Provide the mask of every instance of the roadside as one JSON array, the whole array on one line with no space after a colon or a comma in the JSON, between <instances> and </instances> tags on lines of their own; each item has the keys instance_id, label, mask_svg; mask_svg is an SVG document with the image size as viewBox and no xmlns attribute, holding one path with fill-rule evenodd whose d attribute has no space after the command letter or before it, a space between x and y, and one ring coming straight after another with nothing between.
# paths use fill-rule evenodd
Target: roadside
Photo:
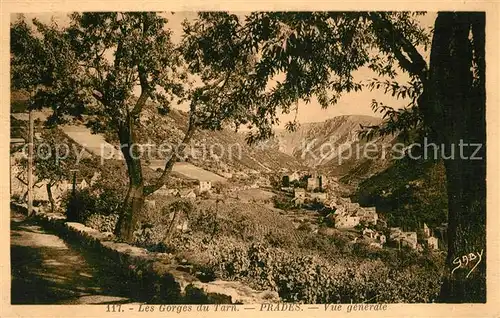
<instances>
[{"instance_id":1,"label":"roadside","mask_svg":"<svg viewBox=\"0 0 500 318\"><path fill-rule=\"evenodd\" d=\"M129 289L108 261L101 256L91 252L81 250L66 243L62 239L37 225L33 220L26 219L24 215L11 210L11 304L86 304L130 303L134 301L126 296Z\"/></svg>"}]
</instances>

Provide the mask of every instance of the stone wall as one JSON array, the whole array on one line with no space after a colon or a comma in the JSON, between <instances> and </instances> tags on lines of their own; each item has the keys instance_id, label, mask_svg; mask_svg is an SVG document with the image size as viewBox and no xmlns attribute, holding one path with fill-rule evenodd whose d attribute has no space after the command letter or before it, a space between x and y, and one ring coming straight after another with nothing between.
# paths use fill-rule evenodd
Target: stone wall
<instances>
[{"instance_id":1,"label":"stone wall","mask_svg":"<svg viewBox=\"0 0 500 318\"><path fill-rule=\"evenodd\" d=\"M184 303L188 304L211 303L245 304L268 303L275 303L280 301L277 292L267 291L258 291L248 287L239 282L218 280L203 282L188 272L184 271L181 265L177 263L173 257L168 257L164 254L150 252L142 248L124 243L114 241L113 233L102 233L77 222L67 222L62 214L48 213L39 208L35 208L35 213L34 217L40 225L55 232L67 241L77 242L82 247L94 250L116 264L125 274L135 286L143 286L144 288L138 296L143 301L151 303ZM11 208L24 213L28 212L26 205L11 203Z\"/></svg>"}]
</instances>

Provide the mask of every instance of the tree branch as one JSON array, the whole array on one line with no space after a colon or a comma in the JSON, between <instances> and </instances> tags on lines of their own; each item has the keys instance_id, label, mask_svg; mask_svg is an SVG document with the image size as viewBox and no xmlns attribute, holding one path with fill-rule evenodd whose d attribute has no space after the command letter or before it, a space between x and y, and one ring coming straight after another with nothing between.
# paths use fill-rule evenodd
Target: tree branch
<instances>
[{"instance_id":1,"label":"tree branch","mask_svg":"<svg viewBox=\"0 0 500 318\"><path fill-rule=\"evenodd\" d=\"M156 181L153 185L145 186L144 189L144 195L149 195L153 193L162 187L165 183L178 157L184 150L187 144L191 139L194 134L196 126L196 122L195 115L196 105L194 101L192 101L190 106L189 121L188 128L184 137L180 144L177 148L178 153L173 153L169 159L166 163L162 174Z\"/></svg>"},{"instance_id":2,"label":"tree branch","mask_svg":"<svg viewBox=\"0 0 500 318\"><path fill-rule=\"evenodd\" d=\"M150 89L149 84L147 80L147 73L143 65L141 65L141 61L138 61L137 65L138 69L138 73L141 89L141 93L136 103L136 104L131 112L131 117L136 117L141 111L147 100L150 95ZM147 17L143 16L143 23L142 34L143 38L144 38L149 29L150 25L149 21L148 21Z\"/></svg>"},{"instance_id":3,"label":"tree branch","mask_svg":"<svg viewBox=\"0 0 500 318\"><path fill-rule=\"evenodd\" d=\"M15 177L22 183L27 186L29 184L27 182L22 179L21 178L19 175Z\"/></svg>"},{"instance_id":4,"label":"tree branch","mask_svg":"<svg viewBox=\"0 0 500 318\"><path fill-rule=\"evenodd\" d=\"M370 12L368 15L374 26L385 34L384 34L387 39L391 39L394 41L388 40L387 42L402 68L408 71L412 75L416 76L423 82L425 82L427 75L427 64L424 59L414 46L400 31L396 30L393 24L386 18L382 16L382 14L375 12ZM410 59L409 61L404 55L403 51L407 54Z\"/></svg>"},{"instance_id":5,"label":"tree branch","mask_svg":"<svg viewBox=\"0 0 500 318\"><path fill-rule=\"evenodd\" d=\"M138 115L142 110L142 109L150 95L149 85L147 81L147 76L144 71L143 67L138 66L138 70L141 89L141 93L132 111L131 112L131 116L134 117Z\"/></svg>"},{"instance_id":6,"label":"tree branch","mask_svg":"<svg viewBox=\"0 0 500 318\"><path fill-rule=\"evenodd\" d=\"M174 165L177 160L178 156L182 154L187 144L191 139L196 129L196 101L191 101L190 107L188 128L184 137L181 143L177 149L178 153L176 155L174 152L166 163L162 174L153 185L145 186L144 189L144 195L149 195L153 193L162 187L165 183L169 175L172 170ZM222 92L229 81L232 72L228 72L224 78L220 78L217 82L212 85L203 87L201 90L203 92L214 88L218 88ZM219 88L218 86L222 83L222 84Z\"/></svg>"}]
</instances>

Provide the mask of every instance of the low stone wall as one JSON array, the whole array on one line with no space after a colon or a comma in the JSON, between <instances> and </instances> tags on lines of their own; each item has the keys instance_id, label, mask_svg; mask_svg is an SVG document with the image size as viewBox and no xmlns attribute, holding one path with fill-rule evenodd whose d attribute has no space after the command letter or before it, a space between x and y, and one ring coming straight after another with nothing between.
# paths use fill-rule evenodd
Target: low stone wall
<instances>
[{"instance_id":1,"label":"low stone wall","mask_svg":"<svg viewBox=\"0 0 500 318\"><path fill-rule=\"evenodd\" d=\"M258 291L248 287L239 282L231 281L216 280L209 282L203 282L188 272L182 270L181 266L172 257L165 254L148 252L144 249L124 243L115 242L113 233L102 233L77 222L67 222L64 216L60 214L48 213L39 208L34 207L34 217L41 226L53 231L66 240L79 243L78 245L97 252L116 264L130 282L131 289L136 292L134 296L142 301L152 303L179 303L190 304L213 303L242 304L273 303L280 301L277 292L267 291ZM11 208L23 213L27 212L27 205L11 203Z\"/></svg>"}]
</instances>

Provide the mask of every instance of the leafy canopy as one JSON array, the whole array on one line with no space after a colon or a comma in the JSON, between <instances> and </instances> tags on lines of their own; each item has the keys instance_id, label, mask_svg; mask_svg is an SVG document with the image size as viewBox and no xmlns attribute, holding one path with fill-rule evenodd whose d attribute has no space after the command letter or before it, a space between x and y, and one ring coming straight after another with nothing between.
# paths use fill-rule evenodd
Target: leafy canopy
<instances>
[{"instance_id":1,"label":"leafy canopy","mask_svg":"<svg viewBox=\"0 0 500 318\"><path fill-rule=\"evenodd\" d=\"M323 108L334 105L343 93L360 90L364 87L371 89L376 88L357 81L353 76L353 72L363 67L369 68L379 76L394 79L402 69L410 75L412 87L417 88L427 66L415 47L427 47L430 35L418 24L417 17L423 13L392 12L255 12L243 17L223 12L201 12L196 21L184 24L184 55L191 71L204 74L204 80L212 80L223 74L236 74L224 96L218 96L217 102L221 109L237 115L235 121L237 126L243 124L253 129L247 138L250 142L273 136L272 126L278 122L279 110L286 113L296 110L299 98L309 102L314 95ZM224 120L225 112L221 111L218 120ZM288 128L293 129L297 123L289 123ZM396 113L388 117L395 120ZM414 110L414 103L407 107Z\"/></svg>"}]
</instances>

